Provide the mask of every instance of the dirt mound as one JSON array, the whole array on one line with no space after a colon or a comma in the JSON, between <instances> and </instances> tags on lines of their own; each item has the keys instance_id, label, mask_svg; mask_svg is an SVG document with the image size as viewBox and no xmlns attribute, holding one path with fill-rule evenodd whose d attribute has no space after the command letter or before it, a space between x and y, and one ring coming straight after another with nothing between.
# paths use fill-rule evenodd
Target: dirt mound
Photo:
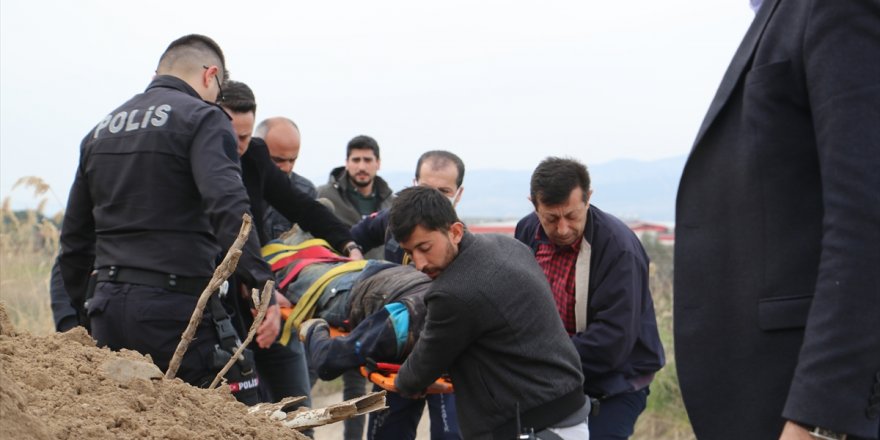
<instances>
[{"instance_id":1,"label":"dirt mound","mask_svg":"<svg viewBox=\"0 0 880 440\"><path fill-rule=\"evenodd\" d=\"M147 357L132 351L113 352L97 348L83 328L77 328L66 333L39 337L14 331L0 303L0 433L0 439L259 439L307 439L297 431L283 427L263 418L247 414L247 407L234 399L225 387L214 390L199 389L177 380L169 381L159 378L161 374Z\"/></svg>"}]
</instances>

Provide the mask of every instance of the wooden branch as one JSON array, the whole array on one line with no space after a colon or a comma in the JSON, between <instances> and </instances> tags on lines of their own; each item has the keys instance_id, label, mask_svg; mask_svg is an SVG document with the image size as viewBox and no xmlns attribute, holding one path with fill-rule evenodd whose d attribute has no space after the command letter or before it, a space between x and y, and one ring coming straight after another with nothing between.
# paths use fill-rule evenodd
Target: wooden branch
<instances>
[{"instance_id":1,"label":"wooden branch","mask_svg":"<svg viewBox=\"0 0 880 440\"><path fill-rule=\"evenodd\" d=\"M258 309L258 313L254 320L246 338L239 346L231 358L227 362L221 370L216 376L208 388L212 389L216 387L224 376L232 366L239 358L246 347L251 341L264 318L270 302L271 297L274 293L274 281L268 280L264 286L262 294L258 296L256 289L253 289L252 295L254 302Z\"/></svg>"},{"instance_id":2,"label":"wooden branch","mask_svg":"<svg viewBox=\"0 0 880 440\"><path fill-rule=\"evenodd\" d=\"M195 334L197 328L202 319L204 309L210 297L234 271L241 255L241 250L248 239L252 223L251 216L245 213L243 217L242 225L238 236L230 248L220 265L216 268L212 278L201 294L194 311L169 364L169 367L165 374L165 379L173 379L176 374L185 353Z\"/></svg>"}]
</instances>

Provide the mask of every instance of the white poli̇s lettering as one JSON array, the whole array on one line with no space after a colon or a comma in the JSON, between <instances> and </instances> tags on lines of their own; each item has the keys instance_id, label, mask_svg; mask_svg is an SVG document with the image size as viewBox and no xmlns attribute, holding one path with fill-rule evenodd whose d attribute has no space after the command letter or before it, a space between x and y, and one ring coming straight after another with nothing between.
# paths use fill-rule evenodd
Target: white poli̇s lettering
<instances>
[{"instance_id":1,"label":"white poli\u0307s lettering","mask_svg":"<svg viewBox=\"0 0 880 440\"><path fill-rule=\"evenodd\" d=\"M109 126L109 131L114 134L119 132L124 126L127 115L127 111L123 111L113 116Z\"/></svg>"},{"instance_id":2,"label":"white poli\u0307s lettering","mask_svg":"<svg viewBox=\"0 0 880 440\"><path fill-rule=\"evenodd\" d=\"M155 107L156 106L150 106L146 112L140 126L141 128L145 128L147 125Z\"/></svg>"},{"instance_id":3,"label":"white poli\u0307s lettering","mask_svg":"<svg viewBox=\"0 0 880 440\"><path fill-rule=\"evenodd\" d=\"M161 127L167 123L172 107L167 104L163 104L156 107L154 117L150 120L151 124L155 127Z\"/></svg>"},{"instance_id":4,"label":"white poli\u0307s lettering","mask_svg":"<svg viewBox=\"0 0 880 440\"><path fill-rule=\"evenodd\" d=\"M138 123L134 122L135 117L139 110L135 109L133 110L132 110L128 117L128 119L125 130L128 131L132 131L137 129L140 128Z\"/></svg>"},{"instance_id":5,"label":"white poli\u0307s lettering","mask_svg":"<svg viewBox=\"0 0 880 440\"><path fill-rule=\"evenodd\" d=\"M102 131L106 129L112 134L118 133L124 129L127 132L145 128L149 125L156 127L160 127L164 125L168 122L172 107L166 103L158 106L150 106L144 114L143 118L137 118L141 109L133 109L129 111L122 111L115 114L108 115L95 127L93 138L97 139ZM139 123L136 119L141 119Z\"/></svg>"},{"instance_id":6,"label":"white poli\u0307s lettering","mask_svg":"<svg viewBox=\"0 0 880 440\"><path fill-rule=\"evenodd\" d=\"M102 130L108 126L113 116L108 114L97 126L94 131L94 133L93 138L97 138L101 130Z\"/></svg>"}]
</instances>

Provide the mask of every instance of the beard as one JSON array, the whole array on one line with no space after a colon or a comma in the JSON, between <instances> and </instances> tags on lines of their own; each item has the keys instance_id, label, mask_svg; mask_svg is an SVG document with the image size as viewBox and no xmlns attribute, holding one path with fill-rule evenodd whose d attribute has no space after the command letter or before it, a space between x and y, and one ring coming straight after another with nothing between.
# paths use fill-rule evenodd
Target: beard
<instances>
[{"instance_id":1,"label":"beard","mask_svg":"<svg viewBox=\"0 0 880 440\"><path fill-rule=\"evenodd\" d=\"M372 184L374 179L366 173L360 173L354 176L349 174L349 179L355 186L363 188L368 186ZM367 180L358 180L358 176Z\"/></svg>"},{"instance_id":2,"label":"beard","mask_svg":"<svg viewBox=\"0 0 880 440\"><path fill-rule=\"evenodd\" d=\"M443 259L439 266L427 266L422 269L422 272L426 274L432 280L436 278L450 265L457 255L458 251L457 247L453 245L450 239L447 243Z\"/></svg>"}]
</instances>

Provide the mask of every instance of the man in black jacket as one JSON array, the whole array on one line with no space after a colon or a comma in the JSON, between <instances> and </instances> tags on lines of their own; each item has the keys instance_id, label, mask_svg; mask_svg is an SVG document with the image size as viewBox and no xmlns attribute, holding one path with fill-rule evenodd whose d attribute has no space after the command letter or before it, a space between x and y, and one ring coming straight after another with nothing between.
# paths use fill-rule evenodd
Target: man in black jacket
<instances>
[{"instance_id":1,"label":"man in black jacket","mask_svg":"<svg viewBox=\"0 0 880 440\"><path fill-rule=\"evenodd\" d=\"M148 354L161 369L166 369L199 296L213 273L218 256L237 238L243 215L249 212L249 199L241 180L235 141L227 115L213 103L221 93L220 85L225 75L225 62L221 49L212 39L199 35L187 35L171 43L161 57L155 77L147 89L107 115L82 141L79 166L71 189L61 234L62 252L59 261L65 287L74 305L82 309L92 268L97 269L97 283L87 311L96 343L117 350L125 348ZM178 370L178 377L192 384L207 385L221 367L216 349L221 343L208 310ZM260 288L273 276L261 255L256 232L246 240L235 274L247 287ZM266 332L278 334L279 322ZM256 385L253 381L247 381L241 389Z\"/></svg>"},{"instance_id":2,"label":"man in black jacket","mask_svg":"<svg viewBox=\"0 0 880 440\"><path fill-rule=\"evenodd\" d=\"M348 228L323 205L290 185L286 175L273 164L266 146L262 139L252 137L256 107L254 94L246 84L235 81L225 81L224 86L224 99L220 104L231 115L233 128L238 141L238 152L241 156L242 178L249 197L254 221L263 245L270 240L269 231L264 230L263 214L268 205L273 207L291 222L299 224L307 231L318 237L326 239L331 245L355 259L363 259L358 247L345 247L354 243ZM292 338L287 348L283 346L270 334L264 336L265 327L272 324L263 323L258 330L254 350L255 360L261 383L269 393L268 400L277 401L288 396L305 396L309 398L301 405L310 406L310 385L306 362L301 342L296 338ZM278 305L272 305L265 319L278 321L280 314ZM252 321L250 312L241 313L243 331L250 327ZM245 297L238 295L239 309L247 311L249 307ZM276 293L279 302L287 302L284 297Z\"/></svg>"},{"instance_id":3,"label":"man in black jacket","mask_svg":"<svg viewBox=\"0 0 880 440\"><path fill-rule=\"evenodd\" d=\"M602 402L597 413L589 419L591 435L593 439L625 439L632 435L637 418L646 406L649 385L655 373L664 365L665 356L658 332L648 278L648 258L638 238L623 222L590 204L590 178L585 166L575 160L550 157L541 162L532 175L530 197L536 209L517 224L515 237L530 247L550 284L560 317L580 356L584 379L584 392Z\"/></svg>"},{"instance_id":4,"label":"man in black jacket","mask_svg":"<svg viewBox=\"0 0 880 440\"><path fill-rule=\"evenodd\" d=\"M403 396L422 396L426 387L447 371L454 382L461 431L465 438L516 438L518 420L522 426L535 429L539 438L588 439L587 420L589 405L582 391L583 379L577 354L563 328L555 307L549 285L527 247L508 237L497 235L476 236L466 231L449 200L435 188L411 187L400 192L392 205L389 219L393 235L411 256L416 267L434 280L425 296L427 315L421 336L399 372L394 384Z\"/></svg>"},{"instance_id":5,"label":"man in black jacket","mask_svg":"<svg viewBox=\"0 0 880 440\"><path fill-rule=\"evenodd\" d=\"M254 136L264 140L268 148L270 157L277 167L287 175L291 185L313 198L317 198L317 188L311 181L293 170L295 163L300 156L301 136L299 128L295 122L288 118L279 116L265 119L254 129ZM291 222L272 207L268 206L265 213L263 227L272 239L278 238L284 233L290 230L292 226Z\"/></svg>"}]
</instances>

